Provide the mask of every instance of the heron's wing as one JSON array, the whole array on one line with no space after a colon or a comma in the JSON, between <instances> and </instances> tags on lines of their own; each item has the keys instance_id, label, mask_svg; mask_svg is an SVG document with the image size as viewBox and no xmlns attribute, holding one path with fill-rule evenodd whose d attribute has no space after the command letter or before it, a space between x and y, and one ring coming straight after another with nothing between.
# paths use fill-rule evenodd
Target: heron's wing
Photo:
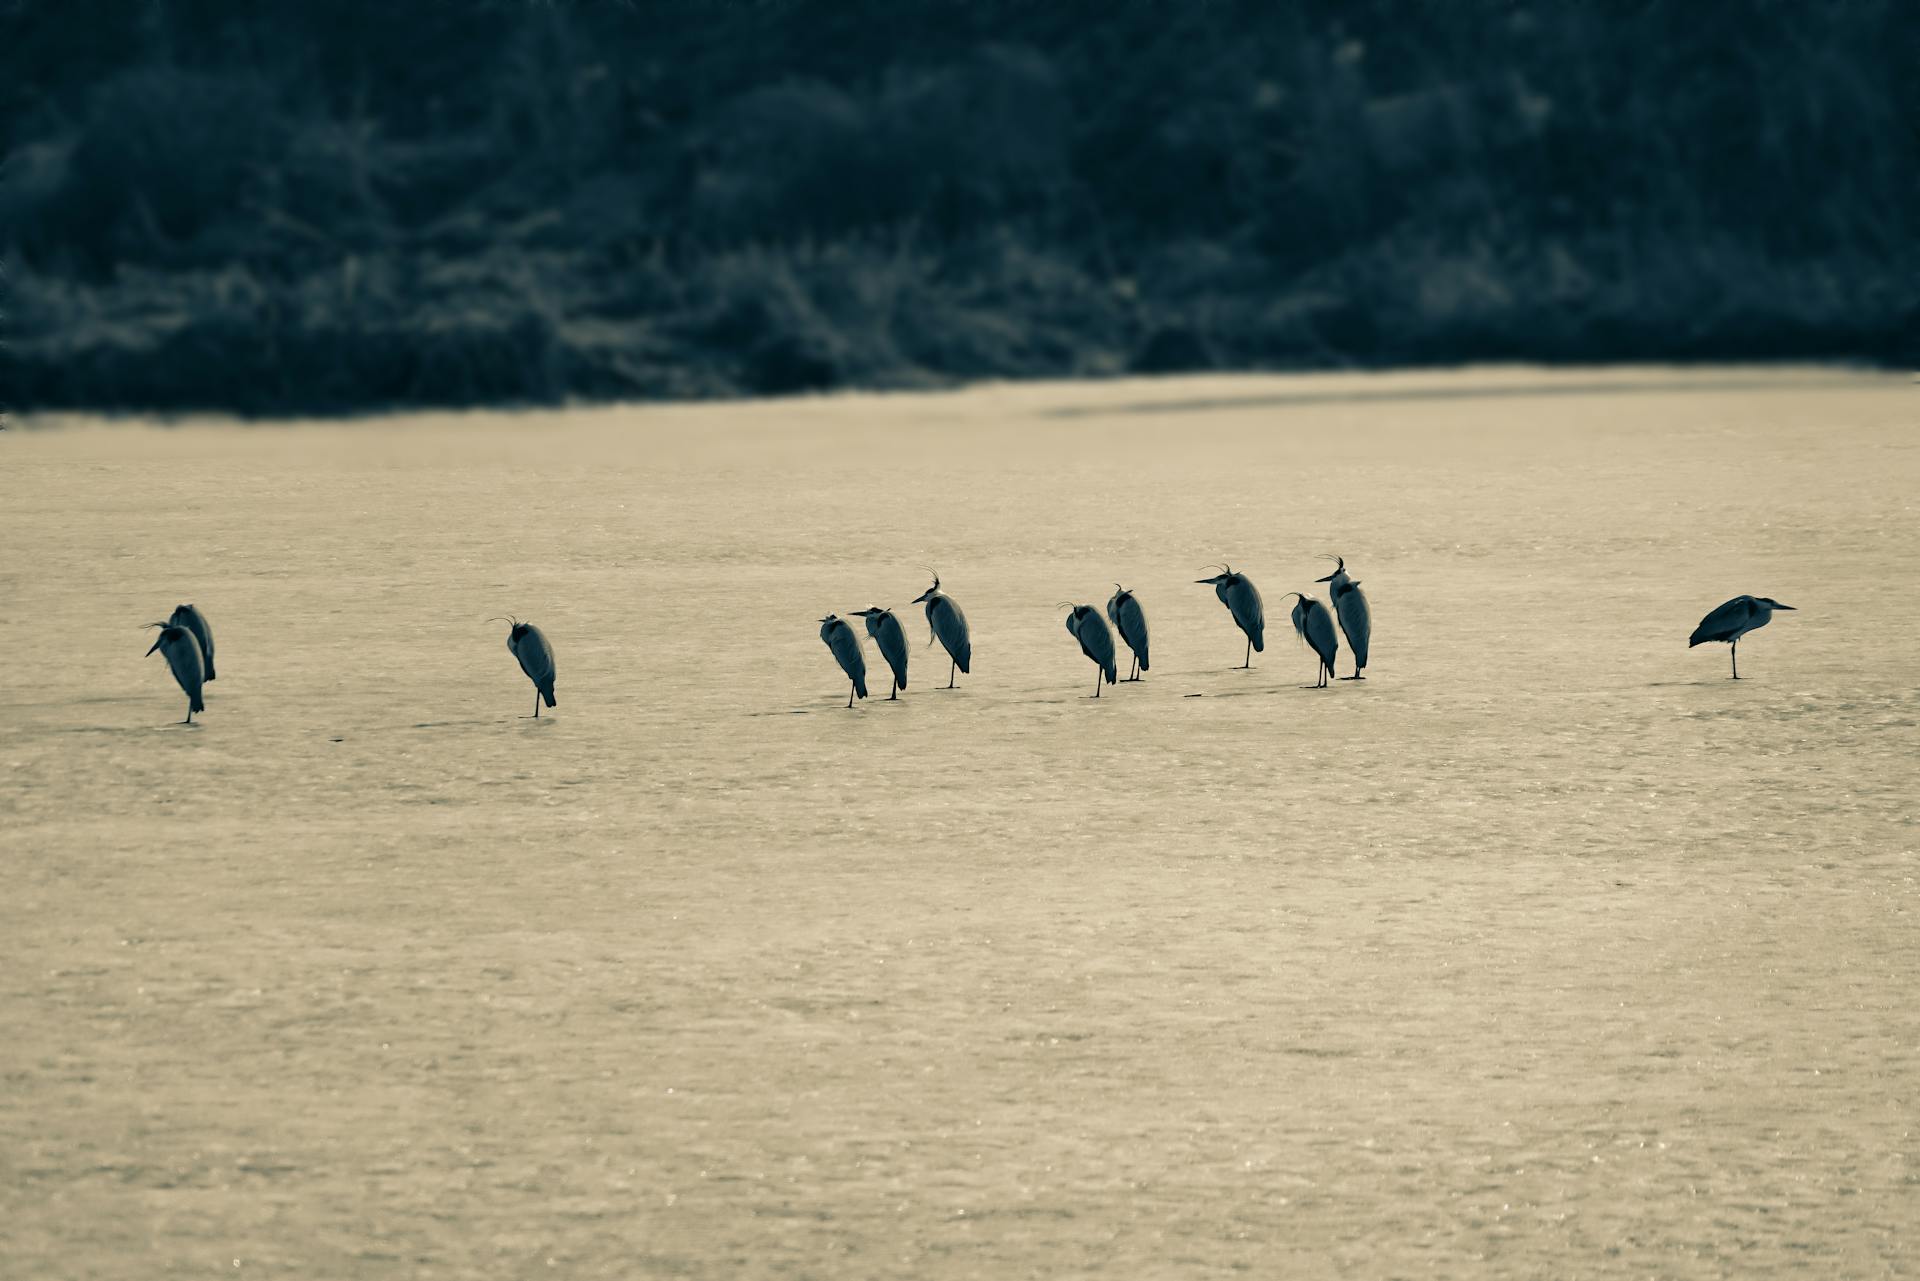
<instances>
[{"instance_id":1,"label":"heron's wing","mask_svg":"<svg viewBox=\"0 0 1920 1281\"><path fill-rule=\"evenodd\" d=\"M852 629L843 623L831 627L823 637L841 667L858 684L863 682L865 673L864 657Z\"/></svg>"},{"instance_id":2,"label":"heron's wing","mask_svg":"<svg viewBox=\"0 0 1920 1281\"><path fill-rule=\"evenodd\" d=\"M1297 635L1305 641L1307 635L1305 625L1306 615L1304 601L1297 600L1291 611L1290 616Z\"/></svg>"},{"instance_id":3,"label":"heron's wing","mask_svg":"<svg viewBox=\"0 0 1920 1281\"><path fill-rule=\"evenodd\" d=\"M1704 642L1729 640L1749 628L1751 618L1758 610L1757 602L1749 595L1742 595L1729 600L1709 613L1689 637L1689 648Z\"/></svg>"},{"instance_id":4,"label":"heron's wing","mask_svg":"<svg viewBox=\"0 0 1920 1281\"><path fill-rule=\"evenodd\" d=\"M879 627L874 637L882 655L888 664L898 685L904 689L907 685L908 650L903 629L891 613L879 616Z\"/></svg>"},{"instance_id":5,"label":"heron's wing","mask_svg":"<svg viewBox=\"0 0 1920 1281\"><path fill-rule=\"evenodd\" d=\"M1129 595L1121 605L1114 620L1123 640L1134 654L1140 658L1145 667L1148 649L1148 628L1144 613L1136 598Z\"/></svg>"},{"instance_id":6,"label":"heron's wing","mask_svg":"<svg viewBox=\"0 0 1920 1281\"><path fill-rule=\"evenodd\" d=\"M1263 650L1264 617L1263 604L1257 588L1245 576L1240 576L1233 588L1228 603L1236 622L1249 637L1255 650Z\"/></svg>"},{"instance_id":7,"label":"heron's wing","mask_svg":"<svg viewBox=\"0 0 1920 1281\"><path fill-rule=\"evenodd\" d=\"M197 640L184 628L171 629L162 646L162 651L178 684L192 698L197 700L204 678L204 666Z\"/></svg>"},{"instance_id":8,"label":"heron's wing","mask_svg":"<svg viewBox=\"0 0 1920 1281\"><path fill-rule=\"evenodd\" d=\"M1364 594L1355 583L1336 595L1336 608L1339 622L1358 667L1366 667L1370 641L1370 606Z\"/></svg>"},{"instance_id":9,"label":"heron's wing","mask_svg":"<svg viewBox=\"0 0 1920 1281\"><path fill-rule=\"evenodd\" d=\"M1090 609L1081 622L1076 634L1085 655L1097 664L1107 675L1110 683L1116 674L1114 647L1112 635L1106 623Z\"/></svg>"},{"instance_id":10,"label":"heron's wing","mask_svg":"<svg viewBox=\"0 0 1920 1281\"><path fill-rule=\"evenodd\" d=\"M932 610L930 617L935 633L963 673L970 671L970 636L967 622L960 608L951 598L943 596L937 599L937 608Z\"/></svg>"},{"instance_id":11,"label":"heron's wing","mask_svg":"<svg viewBox=\"0 0 1920 1281\"><path fill-rule=\"evenodd\" d=\"M555 663L552 649L546 637L537 627L528 623L514 651L524 673L537 687L544 690L553 683L555 676Z\"/></svg>"},{"instance_id":12,"label":"heron's wing","mask_svg":"<svg viewBox=\"0 0 1920 1281\"><path fill-rule=\"evenodd\" d=\"M1316 606L1307 618L1307 639L1314 650L1330 668L1333 664L1338 649L1333 620L1327 608Z\"/></svg>"}]
</instances>

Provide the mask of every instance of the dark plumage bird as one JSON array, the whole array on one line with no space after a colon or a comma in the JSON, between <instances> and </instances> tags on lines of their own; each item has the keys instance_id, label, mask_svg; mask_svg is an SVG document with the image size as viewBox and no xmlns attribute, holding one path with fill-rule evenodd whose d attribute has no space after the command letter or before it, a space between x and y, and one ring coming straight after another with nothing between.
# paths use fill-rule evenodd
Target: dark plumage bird
<instances>
[{"instance_id":1,"label":"dark plumage bird","mask_svg":"<svg viewBox=\"0 0 1920 1281\"><path fill-rule=\"evenodd\" d=\"M1334 573L1318 580L1329 584L1332 607L1355 660L1355 672L1352 677L1340 679L1363 680L1369 652L1371 622L1370 607L1358 581L1352 580L1345 571L1343 558L1335 557L1338 567Z\"/></svg>"},{"instance_id":2,"label":"dark plumage bird","mask_svg":"<svg viewBox=\"0 0 1920 1281\"><path fill-rule=\"evenodd\" d=\"M864 699L867 695L864 657L856 635L850 626L836 615L830 614L821 620L820 636L852 683L847 707L852 708L855 696Z\"/></svg>"},{"instance_id":3,"label":"dark plumage bird","mask_svg":"<svg viewBox=\"0 0 1920 1281\"><path fill-rule=\"evenodd\" d=\"M1091 605L1064 605L1070 611L1066 621L1066 628L1078 641L1085 656L1096 664L1097 670L1094 698L1099 698L1102 677L1108 685L1116 683L1117 669L1113 639L1107 623Z\"/></svg>"},{"instance_id":4,"label":"dark plumage bird","mask_svg":"<svg viewBox=\"0 0 1920 1281\"><path fill-rule=\"evenodd\" d=\"M1147 622L1142 608L1132 592L1116 583L1116 592L1107 604L1107 616L1133 655L1133 666L1128 681L1138 681L1141 673L1148 670L1149 639Z\"/></svg>"},{"instance_id":5,"label":"dark plumage bird","mask_svg":"<svg viewBox=\"0 0 1920 1281\"><path fill-rule=\"evenodd\" d=\"M1337 641L1330 611L1317 600L1300 593L1289 593L1299 598L1290 615L1297 634L1312 648L1318 657L1319 667L1316 678L1316 688L1325 688L1333 674L1333 667L1337 652Z\"/></svg>"},{"instance_id":6,"label":"dark plumage bird","mask_svg":"<svg viewBox=\"0 0 1920 1281\"><path fill-rule=\"evenodd\" d=\"M167 623L156 622L148 625L160 629L159 635L145 655L149 656L156 650L161 651L176 681L189 698L188 712L184 723L192 724L193 713L204 711L202 692L205 669L197 640L187 628Z\"/></svg>"},{"instance_id":7,"label":"dark plumage bird","mask_svg":"<svg viewBox=\"0 0 1920 1281\"><path fill-rule=\"evenodd\" d=\"M202 611L192 604L183 604L176 607L169 619L170 625L183 627L192 633L199 645L204 666L204 678L207 683L215 680L214 645L210 624Z\"/></svg>"},{"instance_id":8,"label":"dark plumage bird","mask_svg":"<svg viewBox=\"0 0 1920 1281\"><path fill-rule=\"evenodd\" d=\"M907 688L908 649L902 626L890 610L874 606L856 613L864 618L868 635L873 639L892 672L893 685L888 701L896 700L898 692Z\"/></svg>"},{"instance_id":9,"label":"dark plumage bird","mask_svg":"<svg viewBox=\"0 0 1920 1281\"><path fill-rule=\"evenodd\" d=\"M542 700L549 709L557 705L554 691L556 670L553 650L545 635L537 626L507 617L487 620L509 622L510 630L506 645L536 689L533 718L538 719Z\"/></svg>"},{"instance_id":10,"label":"dark plumage bird","mask_svg":"<svg viewBox=\"0 0 1920 1281\"><path fill-rule=\"evenodd\" d=\"M971 652L969 628L964 615L953 599L941 593L939 576L935 572L933 585L911 603L923 603L933 636L938 638L951 657L949 689L954 688L955 672L969 673Z\"/></svg>"},{"instance_id":11,"label":"dark plumage bird","mask_svg":"<svg viewBox=\"0 0 1920 1281\"><path fill-rule=\"evenodd\" d=\"M1741 637L1768 624L1773 610L1796 610L1769 598L1740 595L1726 602L1709 613L1694 630L1689 639L1689 648L1708 642L1729 642L1732 648L1732 679L1739 679L1737 667L1737 645Z\"/></svg>"},{"instance_id":12,"label":"dark plumage bird","mask_svg":"<svg viewBox=\"0 0 1920 1281\"><path fill-rule=\"evenodd\" d=\"M1214 586L1218 599L1228 608L1235 622L1247 637L1248 647L1243 668L1250 668L1251 653L1263 651L1264 615L1260 594L1250 579L1223 564L1222 573L1196 582Z\"/></svg>"}]
</instances>

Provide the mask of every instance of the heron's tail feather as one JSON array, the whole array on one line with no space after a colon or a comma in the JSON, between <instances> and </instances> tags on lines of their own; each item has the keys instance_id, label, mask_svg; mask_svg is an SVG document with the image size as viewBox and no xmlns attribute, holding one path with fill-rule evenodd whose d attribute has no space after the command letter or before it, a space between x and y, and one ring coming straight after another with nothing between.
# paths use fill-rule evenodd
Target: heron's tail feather
<instances>
[{"instance_id":1,"label":"heron's tail feather","mask_svg":"<svg viewBox=\"0 0 1920 1281\"><path fill-rule=\"evenodd\" d=\"M190 710L196 713L205 711L203 699L200 693L196 691L190 695Z\"/></svg>"},{"instance_id":2,"label":"heron's tail feather","mask_svg":"<svg viewBox=\"0 0 1920 1281\"><path fill-rule=\"evenodd\" d=\"M1712 638L1707 635L1705 627L1695 628L1695 631L1690 635L1688 645L1691 648Z\"/></svg>"},{"instance_id":3,"label":"heron's tail feather","mask_svg":"<svg viewBox=\"0 0 1920 1281\"><path fill-rule=\"evenodd\" d=\"M862 676L855 678L854 685L857 696L862 699L866 698L868 693L865 678Z\"/></svg>"},{"instance_id":4,"label":"heron's tail feather","mask_svg":"<svg viewBox=\"0 0 1920 1281\"><path fill-rule=\"evenodd\" d=\"M1263 635L1256 634L1250 638L1254 652L1264 652Z\"/></svg>"},{"instance_id":5,"label":"heron's tail feather","mask_svg":"<svg viewBox=\"0 0 1920 1281\"><path fill-rule=\"evenodd\" d=\"M552 708L557 705L553 687L550 685L539 689L541 694L547 707Z\"/></svg>"},{"instance_id":6,"label":"heron's tail feather","mask_svg":"<svg viewBox=\"0 0 1920 1281\"><path fill-rule=\"evenodd\" d=\"M208 658L206 661L206 669L204 679L207 683L215 680L215 672L212 659Z\"/></svg>"}]
</instances>

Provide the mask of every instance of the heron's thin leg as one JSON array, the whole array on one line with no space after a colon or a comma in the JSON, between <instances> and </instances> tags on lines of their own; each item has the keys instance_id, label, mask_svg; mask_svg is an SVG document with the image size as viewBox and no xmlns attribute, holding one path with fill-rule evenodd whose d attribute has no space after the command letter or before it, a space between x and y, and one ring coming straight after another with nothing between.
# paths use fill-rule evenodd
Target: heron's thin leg
<instances>
[{"instance_id":1,"label":"heron's thin leg","mask_svg":"<svg viewBox=\"0 0 1920 1281\"><path fill-rule=\"evenodd\" d=\"M1737 660L1737 649L1738 637L1732 643L1731 649L1732 657L1732 678L1738 681Z\"/></svg>"},{"instance_id":2,"label":"heron's thin leg","mask_svg":"<svg viewBox=\"0 0 1920 1281\"><path fill-rule=\"evenodd\" d=\"M951 689L955 687L954 683L957 675L957 660L950 661L950 679L949 684L946 688Z\"/></svg>"},{"instance_id":3,"label":"heron's thin leg","mask_svg":"<svg viewBox=\"0 0 1920 1281\"><path fill-rule=\"evenodd\" d=\"M1251 641L1249 637L1247 645L1246 660L1243 664L1243 668L1250 669L1251 647Z\"/></svg>"},{"instance_id":4,"label":"heron's thin leg","mask_svg":"<svg viewBox=\"0 0 1920 1281\"><path fill-rule=\"evenodd\" d=\"M851 709L854 703L854 693L858 686L850 685L849 701L847 707Z\"/></svg>"},{"instance_id":5,"label":"heron's thin leg","mask_svg":"<svg viewBox=\"0 0 1920 1281\"><path fill-rule=\"evenodd\" d=\"M533 718L538 720L540 712L541 698L538 688L536 686L535 700L534 704L535 710Z\"/></svg>"},{"instance_id":6,"label":"heron's thin leg","mask_svg":"<svg viewBox=\"0 0 1920 1281\"><path fill-rule=\"evenodd\" d=\"M892 683L892 692L890 692L889 701L897 700L898 681L897 680Z\"/></svg>"}]
</instances>

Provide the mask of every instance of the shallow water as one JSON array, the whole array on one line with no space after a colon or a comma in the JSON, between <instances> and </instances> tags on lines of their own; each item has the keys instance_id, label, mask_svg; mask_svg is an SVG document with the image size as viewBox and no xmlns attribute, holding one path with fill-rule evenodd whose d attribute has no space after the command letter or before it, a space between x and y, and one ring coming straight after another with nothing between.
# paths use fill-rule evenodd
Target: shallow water
<instances>
[{"instance_id":1,"label":"shallow water","mask_svg":"<svg viewBox=\"0 0 1920 1281\"><path fill-rule=\"evenodd\" d=\"M0 584L10 600L0 710L0 1276L1166 1276L1170 1275L1879 1276L1914 1272L1920 1070L1914 762L1920 709L1920 439L1907 380L1825 370L1642 370L1180 380L985 388L949 395L421 418L284 428L91 426L0 434ZM1281 597L1326 572L1317 552L1343 553L1375 609L1371 679L1318 692ZM914 647L909 692L852 709L815 620L875 603L899 609ZM1055 602L1104 602L1116 577L1137 590L1154 627L1152 672L1099 698ZM212 618L220 673L196 727L140 625L190 599ZM916 608L930 564L973 623L974 669L953 692ZM1744 642L1736 685L1723 646L1684 645L1706 610L1743 591L1799 606ZM1226 557L1262 586L1271 623L1252 670L1201 566ZM505 644L505 611L539 622L557 649L559 708L539 719Z\"/></svg>"}]
</instances>

